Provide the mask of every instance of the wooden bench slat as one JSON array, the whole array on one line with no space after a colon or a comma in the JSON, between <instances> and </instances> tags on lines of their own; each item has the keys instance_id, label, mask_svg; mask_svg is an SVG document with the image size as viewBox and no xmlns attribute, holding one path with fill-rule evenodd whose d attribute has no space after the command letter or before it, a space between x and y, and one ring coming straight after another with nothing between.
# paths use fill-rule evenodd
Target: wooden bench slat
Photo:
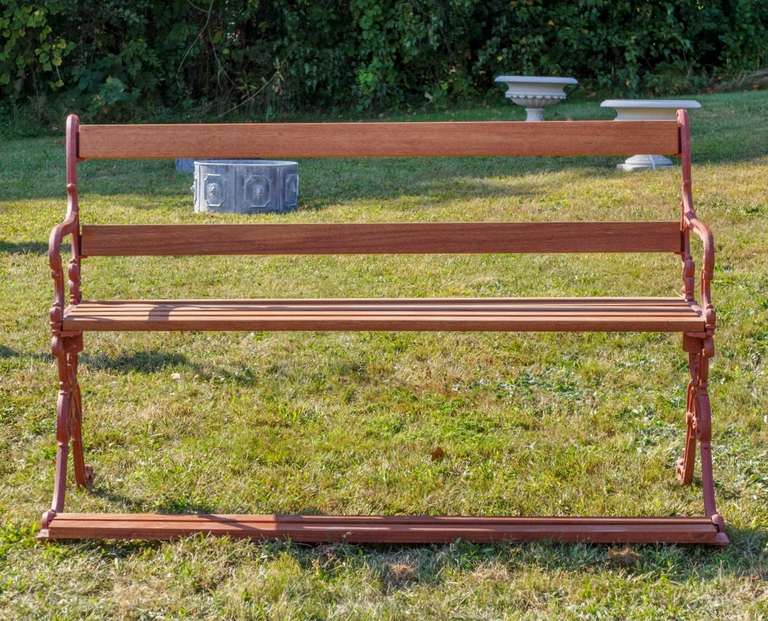
<instances>
[{"instance_id":1,"label":"wooden bench slat","mask_svg":"<svg viewBox=\"0 0 768 621\"><path fill-rule=\"evenodd\" d=\"M459 538L475 542L553 540L569 542L616 543L655 543L668 542L722 545L716 526L707 518L592 518L546 517L538 518L422 516L369 516L227 515L151 515L69 514L63 513L55 516L40 537L50 539L173 539L198 533L221 536L269 539L282 537L302 542L395 543L449 543Z\"/></svg>"},{"instance_id":2,"label":"wooden bench slat","mask_svg":"<svg viewBox=\"0 0 768 621\"><path fill-rule=\"evenodd\" d=\"M587 520L591 523L608 525L651 524L660 525L672 523L695 525L712 525L712 519L705 517L595 517L576 518L561 516L518 516L480 516L448 515L444 516L398 515L383 516L371 515L330 515L278 514L223 514L189 513L172 514L164 513L96 513L68 512L56 515L56 521L60 524L67 522L107 522L111 521L158 522L185 522L200 523L215 519L221 522L258 523L273 523L276 519L283 523L362 523L366 524L385 523L424 523L425 519L437 524L472 524L480 522L487 524L553 524L566 523L576 520Z\"/></svg>"},{"instance_id":3,"label":"wooden bench slat","mask_svg":"<svg viewBox=\"0 0 768 621\"><path fill-rule=\"evenodd\" d=\"M345 305L350 301L357 305L392 305L396 306L409 305L428 305L441 302L468 304L521 304L530 303L537 304L545 300L549 305L573 305L580 306L587 300L593 303L599 303L603 306L610 305L626 306L631 304L668 306L679 307L682 299L678 297L567 297L547 298L535 297L503 298L499 297L465 298L445 297L441 298L355 298L292 298L288 300L293 306L321 304L325 306L337 303ZM164 299L142 300L126 300L116 299L88 301L89 304L113 307L124 305L159 305L168 304L173 305L178 303L193 304L240 305L244 303L253 304L270 304L279 300L268 298L252 298L246 299L228 298L224 299L205 298L196 300Z\"/></svg>"},{"instance_id":4,"label":"wooden bench slat","mask_svg":"<svg viewBox=\"0 0 768 621\"><path fill-rule=\"evenodd\" d=\"M128 331L133 330L288 330L323 331L340 330L469 331L638 331L696 332L703 329L704 321L699 310L680 298L618 301L586 298L563 305L552 299L456 299L436 300L429 299L392 301L379 305L358 303L355 299L316 301L310 306L306 300L269 300L220 303L216 301L198 300L154 303L150 301L124 302L85 302L65 309L64 330Z\"/></svg>"},{"instance_id":5,"label":"wooden bench slat","mask_svg":"<svg viewBox=\"0 0 768 621\"><path fill-rule=\"evenodd\" d=\"M678 154L680 150L679 129L676 121L553 121L542 123L499 121L475 122L304 123L210 124L80 125L78 155L82 159L212 158L410 157L426 156L539 156L626 155L638 153Z\"/></svg>"},{"instance_id":6,"label":"wooden bench slat","mask_svg":"<svg viewBox=\"0 0 768 621\"><path fill-rule=\"evenodd\" d=\"M679 222L561 222L495 223L478 223L252 224L110 225L83 225L82 230L81 251L84 256L140 256L225 255L250 254L263 255L340 254L458 253L607 252L680 252L682 240Z\"/></svg>"}]
</instances>

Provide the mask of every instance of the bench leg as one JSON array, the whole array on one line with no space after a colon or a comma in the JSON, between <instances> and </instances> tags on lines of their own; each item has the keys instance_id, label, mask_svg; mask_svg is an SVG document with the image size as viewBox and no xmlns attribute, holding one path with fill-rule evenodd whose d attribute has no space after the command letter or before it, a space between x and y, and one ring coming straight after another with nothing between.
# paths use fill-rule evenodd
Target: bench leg
<instances>
[{"instance_id":1,"label":"bench leg","mask_svg":"<svg viewBox=\"0 0 768 621\"><path fill-rule=\"evenodd\" d=\"M681 484L686 485L692 483L696 452L696 400L695 396L696 392L696 380L698 373L699 356L693 353L689 353L689 367L691 378L687 390L686 413L686 431L684 451L683 456L677 461L676 468L677 477Z\"/></svg>"},{"instance_id":2,"label":"bench leg","mask_svg":"<svg viewBox=\"0 0 768 621\"><path fill-rule=\"evenodd\" d=\"M701 460L701 472L705 515L710 516L717 513L715 500L711 450L711 407L708 392L708 366L709 356L703 351L699 358L697 383L695 391L695 431L700 450Z\"/></svg>"},{"instance_id":3,"label":"bench leg","mask_svg":"<svg viewBox=\"0 0 768 621\"><path fill-rule=\"evenodd\" d=\"M711 448L711 421L712 415L708 389L709 360L714 354L713 338L695 339L685 336L684 347L689 353L689 365L691 376L688 391L686 419L687 425L684 455L678 462L677 469L678 479L685 485L692 481L697 443L699 447L701 466L701 476L705 517L710 517L719 530L718 537L727 542L724 530L724 520L717 511L715 495Z\"/></svg>"},{"instance_id":4,"label":"bench leg","mask_svg":"<svg viewBox=\"0 0 768 621\"><path fill-rule=\"evenodd\" d=\"M75 479L77 484L82 487L91 488L93 481L93 471L91 466L86 464L84 458L81 428L82 418L82 403L80 387L77 380L78 358L78 352L74 352L69 355L72 391L71 424L71 440L74 465Z\"/></svg>"},{"instance_id":5,"label":"bench leg","mask_svg":"<svg viewBox=\"0 0 768 621\"><path fill-rule=\"evenodd\" d=\"M52 351L56 360L59 383L56 415L56 438L57 444L53 499L50 510L43 515L42 522L43 529L46 529L55 516L63 511L66 490L67 466L70 444L72 448L76 480L79 485L88 485L92 477L92 470L84 464L81 433L81 419L82 411L80 390L77 381L78 354L82 349L82 336L64 337L55 334L52 340Z\"/></svg>"}]
</instances>

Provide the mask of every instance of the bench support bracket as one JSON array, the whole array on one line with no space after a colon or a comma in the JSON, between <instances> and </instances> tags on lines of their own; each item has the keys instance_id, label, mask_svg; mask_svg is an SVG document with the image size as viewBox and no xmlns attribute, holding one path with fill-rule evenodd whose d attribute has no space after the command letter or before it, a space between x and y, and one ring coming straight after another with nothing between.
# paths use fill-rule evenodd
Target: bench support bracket
<instances>
[{"instance_id":1,"label":"bench support bracket","mask_svg":"<svg viewBox=\"0 0 768 621\"><path fill-rule=\"evenodd\" d=\"M689 370L691 378L687 388L686 411L686 435L683 455L676 464L676 475L681 484L688 485L693 481L697 444L699 448L701 461L701 480L702 484L705 516L711 518L721 529L725 526L723 519L717 511L715 497L711 449L711 407L708 391L709 360L714 354L714 346L712 336L700 339L684 335L683 346L689 357Z\"/></svg>"},{"instance_id":2,"label":"bench support bracket","mask_svg":"<svg viewBox=\"0 0 768 621\"><path fill-rule=\"evenodd\" d=\"M45 529L55 515L63 511L66 487L68 460L71 446L74 468L75 480L78 486L90 488L93 482L93 469L85 463L82 438L82 401L80 388L77 376L79 354L83 348L82 335L64 337L55 334L52 341L52 351L56 360L59 382L59 390L56 411L56 438L57 442L54 491L51 507L43 516L42 524Z\"/></svg>"}]
</instances>

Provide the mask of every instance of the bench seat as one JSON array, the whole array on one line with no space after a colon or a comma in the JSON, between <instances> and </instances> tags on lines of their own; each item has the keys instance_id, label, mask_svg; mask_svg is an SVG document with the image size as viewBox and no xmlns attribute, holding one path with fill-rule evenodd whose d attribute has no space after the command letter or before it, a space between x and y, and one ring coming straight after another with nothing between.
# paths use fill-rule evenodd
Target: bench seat
<instances>
[{"instance_id":1,"label":"bench seat","mask_svg":"<svg viewBox=\"0 0 768 621\"><path fill-rule=\"evenodd\" d=\"M156 300L134 301L90 301L67 307L63 319L63 329L69 331L269 330L273 331L292 330L321 331L344 330L421 331L608 331L703 332L705 321L699 308L681 298L605 298L473 298L355 299Z\"/></svg>"}]
</instances>

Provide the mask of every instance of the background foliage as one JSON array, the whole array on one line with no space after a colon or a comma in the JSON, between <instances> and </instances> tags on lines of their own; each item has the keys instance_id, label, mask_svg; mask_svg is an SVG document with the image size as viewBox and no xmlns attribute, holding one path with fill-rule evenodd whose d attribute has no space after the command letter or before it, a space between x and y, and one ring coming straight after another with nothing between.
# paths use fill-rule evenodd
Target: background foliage
<instances>
[{"instance_id":1,"label":"background foliage","mask_svg":"<svg viewBox=\"0 0 768 621\"><path fill-rule=\"evenodd\" d=\"M56 0L34 3L23 0L4 0L0 9L0 93L7 111L31 106L39 118L58 118L63 108L75 108L91 118L181 115L215 116L238 112L270 118L275 112L374 110L429 105L438 106L499 91L493 84L493 76L500 73L572 74L588 87L616 95L665 94L699 89L717 75L733 75L768 64L768 0L710 0L648 1L584 0L555 2L543 0L189 0Z\"/></svg>"}]
</instances>

